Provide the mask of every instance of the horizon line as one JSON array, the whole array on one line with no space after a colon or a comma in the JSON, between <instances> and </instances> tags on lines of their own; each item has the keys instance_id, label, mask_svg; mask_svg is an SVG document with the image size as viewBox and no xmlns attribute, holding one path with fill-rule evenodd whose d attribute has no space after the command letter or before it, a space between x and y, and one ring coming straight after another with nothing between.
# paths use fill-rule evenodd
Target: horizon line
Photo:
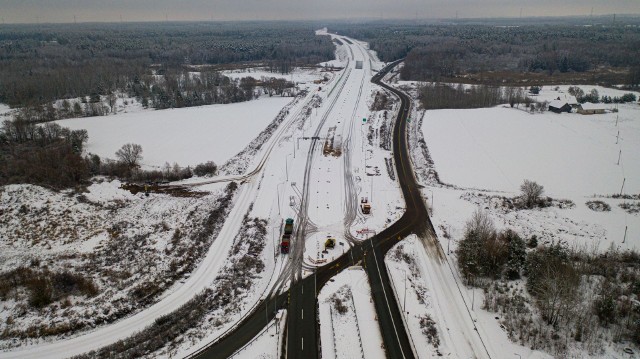
<instances>
[{"instance_id":1,"label":"horizon line","mask_svg":"<svg viewBox=\"0 0 640 359\"><path fill-rule=\"evenodd\" d=\"M211 19L173 20L169 19L147 20L120 20L68 21L53 22L49 21L25 22L5 22L3 18L1 25L56 25L97 24L111 24L126 23L130 24L141 23L214 23L247 22L340 22L363 21L367 22L398 21L404 22L437 21L502 20L510 20L561 19L565 18L576 19L582 18L587 19L593 19L604 18L614 16L622 18L640 18L640 12L636 13L616 13L592 15L588 14L584 15L550 15L528 16L524 17L516 16L482 17L447 17L421 18L407 17L391 18L369 17L339 18L313 19L306 18L290 19L231 19L227 20L219 19Z\"/></svg>"}]
</instances>

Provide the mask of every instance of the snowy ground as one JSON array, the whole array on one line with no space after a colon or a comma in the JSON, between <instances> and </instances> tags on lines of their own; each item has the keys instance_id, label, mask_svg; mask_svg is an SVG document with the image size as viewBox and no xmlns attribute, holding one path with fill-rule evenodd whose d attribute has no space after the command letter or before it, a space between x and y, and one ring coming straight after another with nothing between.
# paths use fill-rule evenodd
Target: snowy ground
<instances>
[{"instance_id":1,"label":"snowy ground","mask_svg":"<svg viewBox=\"0 0 640 359\"><path fill-rule=\"evenodd\" d=\"M163 110L134 112L121 115L71 119L57 121L60 125L74 129L86 129L90 137L86 147L87 152L94 153L102 157L115 158L115 153L124 143L137 143L143 147L143 163L147 168L160 167L167 163L177 163L181 166L193 166L199 163L211 161L221 164L237 153L270 123L283 106L292 101L291 97L263 97L257 100L241 103Z\"/></svg>"},{"instance_id":2,"label":"snowy ground","mask_svg":"<svg viewBox=\"0 0 640 359\"><path fill-rule=\"evenodd\" d=\"M10 107L7 105L0 103L0 119L5 117L9 115L11 112L12 111Z\"/></svg>"},{"instance_id":3,"label":"snowy ground","mask_svg":"<svg viewBox=\"0 0 640 359\"><path fill-rule=\"evenodd\" d=\"M539 94L535 95L527 94L533 99L540 102L545 101L549 102L558 98L559 96L562 101L568 96L570 96L568 89L570 85L552 85L548 86L542 86ZM620 97L627 93L634 93L638 99L640 96L640 92L636 91L622 90L609 88L600 86L588 85L575 85L583 90L588 95L592 90L596 90L600 96ZM606 108L615 108L616 104L605 104Z\"/></svg>"},{"instance_id":4,"label":"snowy ground","mask_svg":"<svg viewBox=\"0 0 640 359\"><path fill-rule=\"evenodd\" d=\"M356 266L347 269L336 276L321 289L318 298L320 326L321 352L322 358L385 358L385 352L381 345L382 339L376 317L376 313L371 298L371 291L365 271L360 267Z\"/></svg>"},{"instance_id":5,"label":"snowy ground","mask_svg":"<svg viewBox=\"0 0 640 359\"><path fill-rule=\"evenodd\" d=\"M640 248L640 221L637 214L630 213L619 206L624 203L639 204L638 200L609 198L615 194L640 194L640 108L635 104L618 105L619 112L599 115L562 114L546 113L532 115L516 109L500 107L487 109L427 111L422 123L425 139L441 180L458 188L429 187L424 195L434 197L434 225L451 229L455 239L461 235L463 224L477 206L487 208L499 227L511 228L526 236L536 235L547 241L563 241L570 245L604 250L613 245L622 248ZM553 198L571 200L576 206L569 208L552 207L540 210L508 211L494 198L498 196L515 197L524 178L534 180L545 187L545 194ZM598 213L588 208L586 202L600 200L610 205L611 211Z\"/></svg>"},{"instance_id":6,"label":"snowy ground","mask_svg":"<svg viewBox=\"0 0 640 359\"><path fill-rule=\"evenodd\" d=\"M410 337L420 358L446 357L457 358L486 357L485 345L492 357L507 358L516 355L526 358L551 358L548 355L511 343L505 332L501 330L496 319L492 314L480 309L482 301L481 291L477 289L475 294L470 290L459 284L459 279L450 269L448 263L434 260L427 249L417 237L412 235L398 244L386 255L385 262L390 274L396 298L404 312L405 325L409 328ZM441 287L443 278L448 285L446 288Z\"/></svg>"},{"instance_id":7,"label":"snowy ground","mask_svg":"<svg viewBox=\"0 0 640 359\"><path fill-rule=\"evenodd\" d=\"M276 72L270 72L265 68L250 68L244 69L222 71L222 74L233 79L239 79L247 77L252 77L260 81L264 77L269 78L273 77L280 78L293 82L301 88L305 88L313 86L321 86L333 77L334 73L329 71L322 71L322 69L303 69L297 68L288 74L283 74ZM323 82L319 84L314 84L314 80Z\"/></svg>"},{"instance_id":8,"label":"snowy ground","mask_svg":"<svg viewBox=\"0 0 640 359\"><path fill-rule=\"evenodd\" d=\"M446 261L438 265L428 246L414 238L404 241L387 259L399 301L403 300L405 272L408 278L407 299L408 321L415 344L431 354L436 350L420 327L421 316L430 315L440 336L440 351L454 352L464 357L466 335L455 334L472 318L490 353L497 356L547 357L546 353L534 352L509 342L496 314L478 310L484 296L480 290L473 291L460 284L454 253L458 241L463 237L465 223L477 208L485 209L499 229L511 228L525 238L537 235L540 244L560 242L578 249L602 251L611 247L639 249L640 245L640 222L637 215L620 207L623 203L639 205L637 197L613 198L613 194L619 194L624 180L623 195L634 195L640 193L640 107L636 104L617 105L619 112L588 116L576 114L530 113L504 106L486 109L425 111L414 107L411 114L410 138L412 157L432 218ZM514 210L509 208L508 202L519 194L519 187L524 179L535 180L546 188L545 194L556 200L569 200L563 203L555 201L551 207L531 210ZM565 95L568 86L550 86L543 89L537 100L548 101ZM591 86L580 86L585 92L595 87L601 95L619 96L627 92ZM610 211L597 212L589 208L585 202L600 200L611 207ZM416 99L415 83L399 82L402 87ZM610 348L606 357L617 357L615 350ZM577 357L587 357L587 352L572 352ZM450 304L463 298L464 303L457 305ZM454 291L442 299L443 292Z\"/></svg>"},{"instance_id":9,"label":"snowy ground","mask_svg":"<svg viewBox=\"0 0 640 359\"><path fill-rule=\"evenodd\" d=\"M209 214L220 207L220 200L224 195L225 183L209 187L210 195L180 198L157 194L135 195L119 188L120 181L102 181L90 185L86 192L76 193L71 190L58 193L34 185L11 185L0 188L0 210L3 214L0 220L0 272L6 275L27 267L36 275L70 272L93 282L97 290L90 294L55 284L51 303L39 308L29 304L36 288L27 283L8 293L3 299L0 314L0 331L4 333L0 345L9 346L38 343L41 337L47 336L44 340L53 340L60 334L66 336L107 324L139 311L173 290L175 284L185 280L206 250L205 245L211 243L211 237L203 242L198 237ZM221 228L224 211L218 219ZM33 336L35 330L44 334ZM22 342L11 338L23 338Z\"/></svg>"},{"instance_id":10,"label":"snowy ground","mask_svg":"<svg viewBox=\"0 0 640 359\"><path fill-rule=\"evenodd\" d=\"M636 105L619 105L619 113L609 113L600 115L558 114L548 112L533 115L520 110L502 107L483 109L461 110L436 110L427 112L423 127L425 138L436 165L442 181L461 187L513 192L517 190L524 179L534 180L543 185L550 196L584 196L596 194L604 195L619 193L625 177L625 193L640 193L640 108ZM619 166L617 162L621 150L622 154Z\"/></svg>"},{"instance_id":11,"label":"snowy ground","mask_svg":"<svg viewBox=\"0 0 640 359\"><path fill-rule=\"evenodd\" d=\"M281 357L281 353L282 343L285 338L283 334L286 324L286 310L282 310L277 315L275 319L270 322L264 330L242 349L235 353L229 358L244 359L276 359Z\"/></svg>"},{"instance_id":12,"label":"snowy ground","mask_svg":"<svg viewBox=\"0 0 640 359\"><path fill-rule=\"evenodd\" d=\"M143 329L158 317L173 311L207 288L213 288L217 291L231 289L224 275L225 271L236 271L238 264L256 272L250 281L243 283L242 295L231 305L227 305L207 315L201 323L194 323L194 328L178 338L168 347L153 355L171 355L189 353L214 340L227 330L231 330L241 317L250 311L277 279L286 257L279 254L277 237L280 233L281 218L278 214L276 191L270 190L276 187L276 183L285 179L284 163L277 161L285 156L279 151L289 151L291 146L283 147L279 142L291 136L290 131L293 123L303 118L316 90L304 96L285 112L283 122L272 135L262 138L263 143L257 144L256 151L245 152L242 161L248 163L248 173L254 173L245 178L238 190L236 203L219 233L200 264L189 277L162 295L159 302L131 317L81 336L49 344L39 343L5 354L9 357L38 357L45 350L51 358L77 354L109 344ZM182 110L150 111L140 113L141 121L153 121L152 115L164 116L165 121L179 123L167 117L171 114L182 114L203 111L203 115L215 113L231 116L235 114L227 108L237 108L248 119L259 117L269 123L286 103L290 102L291 98L270 98L239 104L210 106L203 108L191 108ZM274 241L261 239L262 245L247 248L243 239L237 236L242 229L245 215L260 221L267 220L266 237ZM230 127L231 132L226 134L219 131L215 133L219 141L204 148L218 148L226 144L237 147L238 152L251 138L245 134L239 134L237 127ZM227 183L214 184L207 180L207 184L193 189L198 191L215 189ZM241 254L251 250L253 259L245 265L246 256L237 259L233 254ZM135 114L102 118L106 122ZM188 211L176 210L175 215L189 215ZM179 139L185 145L192 139L185 137ZM254 125L255 135L263 129ZM159 152L168 153L172 151L160 147ZM197 127L203 123L193 123L197 133ZM245 142L240 141L244 135L248 137ZM199 138L204 138L208 135L199 134ZM83 119L77 121L89 121L93 119ZM200 224L192 228L203 228Z\"/></svg>"}]
</instances>

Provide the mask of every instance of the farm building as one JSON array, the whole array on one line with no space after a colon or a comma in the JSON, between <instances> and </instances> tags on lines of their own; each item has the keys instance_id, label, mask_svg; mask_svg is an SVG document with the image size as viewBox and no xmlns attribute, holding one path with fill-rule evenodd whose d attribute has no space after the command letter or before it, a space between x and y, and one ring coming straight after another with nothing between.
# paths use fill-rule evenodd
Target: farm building
<instances>
[{"instance_id":1,"label":"farm building","mask_svg":"<svg viewBox=\"0 0 640 359\"><path fill-rule=\"evenodd\" d=\"M565 112L570 113L572 108L570 104L566 101L565 101L557 99L552 101L551 101L548 106L549 111L555 112L556 113L560 113Z\"/></svg>"},{"instance_id":2,"label":"farm building","mask_svg":"<svg viewBox=\"0 0 640 359\"><path fill-rule=\"evenodd\" d=\"M570 96L565 95L565 99L568 104L573 108L577 108L579 104L575 96L568 95Z\"/></svg>"},{"instance_id":3,"label":"farm building","mask_svg":"<svg viewBox=\"0 0 640 359\"><path fill-rule=\"evenodd\" d=\"M586 114L602 114L605 112L605 108L603 104L596 104L588 102L579 105L578 108L578 113L585 115Z\"/></svg>"}]
</instances>

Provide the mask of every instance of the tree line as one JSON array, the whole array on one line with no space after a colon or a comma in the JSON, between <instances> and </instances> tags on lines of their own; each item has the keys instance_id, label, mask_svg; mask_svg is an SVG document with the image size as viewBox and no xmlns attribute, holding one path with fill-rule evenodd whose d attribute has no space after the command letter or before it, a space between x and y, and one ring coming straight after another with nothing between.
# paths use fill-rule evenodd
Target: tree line
<instances>
[{"instance_id":1,"label":"tree line","mask_svg":"<svg viewBox=\"0 0 640 359\"><path fill-rule=\"evenodd\" d=\"M32 183L54 188L63 188L72 187L86 180L89 175L88 167L81 155L84 145L88 139L87 130L71 130L62 127L55 123L46 123L40 126L19 114L14 120L5 120L0 131L0 185L16 183Z\"/></svg>"},{"instance_id":2,"label":"tree line","mask_svg":"<svg viewBox=\"0 0 640 359\"><path fill-rule=\"evenodd\" d=\"M218 166L212 161L199 164L192 168L166 163L161 170L144 170L139 167L143 152L141 145L128 143L123 145L114 155L115 159L104 158L90 153L83 156L84 147L89 138L86 130L71 130L52 122L40 123L36 119L30 118L28 112L20 111L14 119L4 121L0 130L0 185L27 183L44 186L53 189L71 188L87 184L91 176L101 175L136 181L174 181L189 178L195 175L199 176L216 175Z\"/></svg>"},{"instance_id":3,"label":"tree line","mask_svg":"<svg viewBox=\"0 0 640 359\"><path fill-rule=\"evenodd\" d=\"M604 26L579 26L569 21L565 24L524 23L518 26L498 26L492 24L459 23L454 25L402 23L332 24L330 28L342 34L355 37L370 43L370 48L376 51L380 59L387 62L406 57L404 69L400 72L403 80L440 81L471 73L480 74L491 72L533 73L544 72L549 74L579 72L602 68L614 68L629 69L625 84L632 86L640 86L640 58L634 55L640 44L640 27L621 24Z\"/></svg>"},{"instance_id":4,"label":"tree line","mask_svg":"<svg viewBox=\"0 0 640 359\"><path fill-rule=\"evenodd\" d=\"M466 87L462 84L453 85L438 83L426 83L418 88L418 98L421 104L424 109L452 109L475 108L492 107L500 104L509 103L511 107L518 107L522 104L527 108L534 102L527 95L521 87L502 87L483 85L474 85Z\"/></svg>"},{"instance_id":5,"label":"tree line","mask_svg":"<svg viewBox=\"0 0 640 359\"><path fill-rule=\"evenodd\" d=\"M316 36L311 26L298 23L209 23L160 23L7 25L0 28L0 101L14 107L45 104L60 99L70 98L106 96L136 85L145 78L155 75L154 67L158 66L170 74L184 70L187 66L255 62L265 66L273 72L288 73L293 67L312 64L333 59L334 46L328 36Z\"/></svg>"}]
</instances>

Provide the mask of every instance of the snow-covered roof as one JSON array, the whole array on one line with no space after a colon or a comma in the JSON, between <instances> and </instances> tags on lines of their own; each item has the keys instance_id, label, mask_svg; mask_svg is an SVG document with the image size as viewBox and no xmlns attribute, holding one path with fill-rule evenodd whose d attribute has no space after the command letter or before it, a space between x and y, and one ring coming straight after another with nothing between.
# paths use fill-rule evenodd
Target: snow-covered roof
<instances>
[{"instance_id":1,"label":"snow-covered roof","mask_svg":"<svg viewBox=\"0 0 640 359\"><path fill-rule=\"evenodd\" d=\"M570 105L578 105L578 102L575 96L567 95L565 95L564 98L566 102Z\"/></svg>"},{"instance_id":2,"label":"snow-covered roof","mask_svg":"<svg viewBox=\"0 0 640 359\"><path fill-rule=\"evenodd\" d=\"M549 107L557 108L559 109L568 104L567 101L561 100L554 100L549 103Z\"/></svg>"},{"instance_id":3,"label":"snow-covered roof","mask_svg":"<svg viewBox=\"0 0 640 359\"><path fill-rule=\"evenodd\" d=\"M604 110L605 108L603 104L595 104L590 102L586 102L580 105L583 110Z\"/></svg>"}]
</instances>

